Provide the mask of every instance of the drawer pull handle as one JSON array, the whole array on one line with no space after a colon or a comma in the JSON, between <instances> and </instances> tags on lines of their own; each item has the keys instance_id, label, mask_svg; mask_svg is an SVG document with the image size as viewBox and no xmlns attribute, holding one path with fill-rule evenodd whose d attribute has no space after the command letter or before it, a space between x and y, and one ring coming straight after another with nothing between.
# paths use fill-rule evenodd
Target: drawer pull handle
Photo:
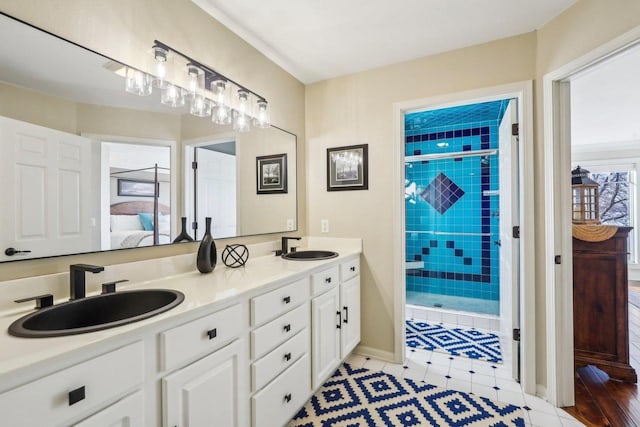
<instances>
[{"instance_id":1,"label":"drawer pull handle","mask_svg":"<svg viewBox=\"0 0 640 427\"><path fill-rule=\"evenodd\" d=\"M82 386L69 392L68 394L68 398L69 406L73 405L85 399L85 386Z\"/></svg>"},{"instance_id":2,"label":"drawer pull handle","mask_svg":"<svg viewBox=\"0 0 640 427\"><path fill-rule=\"evenodd\" d=\"M291 401L292 397L291 393L288 394L284 396L284 400L287 404L288 403Z\"/></svg>"},{"instance_id":3,"label":"drawer pull handle","mask_svg":"<svg viewBox=\"0 0 640 427\"><path fill-rule=\"evenodd\" d=\"M286 324L283 328L285 332L290 332L291 330L291 326L290 324Z\"/></svg>"},{"instance_id":4,"label":"drawer pull handle","mask_svg":"<svg viewBox=\"0 0 640 427\"><path fill-rule=\"evenodd\" d=\"M325 277L325 282L328 284L330 284L332 280L331 277L327 277L326 279Z\"/></svg>"},{"instance_id":5,"label":"drawer pull handle","mask_svg":"<svg viewBox=\"0 0 640 427\"><path fill-rule=\"evenodd\" d=\"M351 266L350 269L350 271L355 272L356 268L355 266Z\"/></svg>"},{"instance_id":6,"label":"drawer pull handle","mask_svg":"<svg viewBox=\"0 0 640 427\"><path fill-rule=\"evenodd\" d=\"M289 353L286 353L284 356L285 361L287 361L287 362L291 360L292 355L289 351Z\"/></svg>"},{"instance_id":7,"label":"drawer pull handle","mask_svg":"<svg viewBox=\"0 0 640 427\"><path fill-rule=\"evenodd\" d=\"M283 298L284 305L285 304L289 304L291 301L291 297L289 296L287 296Z\"/></svg>"},{"instance_id":8,"label":"drawer pull handle","mask_svg":"<svg viewBox=\"0 0 640 427\"><path fill-rule=\"evenodd\" d=\"M216 338L217 336L217 328L215 328L208 331L207 330L207 334L210 340Z\"/></svg>"},{"instance_id":9,"label":"drawer pull handle","mask_svg":"<svg viewBox=\"0 0 640 427\"><path fill-rule=\"evenodd\" d=\"M337 329L341 329L341 325L342 321L341 311L337 311L336 313L338 317L338 322L336 326Z\"/></svg>"},{"instance_id":10,"label":"drawer pull handle","mask_svg":"<svg viewBox=\"0 0 640 427\"><path fill-rule=\"evenodd\" d=\"M349 307L345 306L343 308L345 314L344 315L343 323L348 323L348 308Z\"/></svg>"}]
</instances>

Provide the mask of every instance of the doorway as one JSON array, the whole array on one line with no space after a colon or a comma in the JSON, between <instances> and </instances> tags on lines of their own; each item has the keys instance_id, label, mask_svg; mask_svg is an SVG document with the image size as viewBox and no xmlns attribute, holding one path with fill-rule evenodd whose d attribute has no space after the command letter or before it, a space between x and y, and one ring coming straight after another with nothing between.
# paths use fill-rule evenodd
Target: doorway
<instances>
[{"instance_id":1,"label":"doorway","mask_svg":"<svg viewBox=\"0 0 640 427\"><path fill-rule=\"evenodd\" d=\"M487 224L482 224L482 220L478 220L479 232L474 237L478 239L478 258L480 270L478 279L482 280L482 250L491 251L492 242L501 242L502 237L491 240L491 198L495 196L490 187L482 188L482 182L488 183L491 160L489 157L498 153L466 153L472 151L491 149L489 144L483 148L481 126L477 132L478 144L477 150L472 147L463 147L463 143L459 148L460 154L456 154L455 138L457 129L444 130L443 141L453 143L447 157L438 160L421 156L428 156L434 153L415 153L422 148L408 147L406 118L416 113L446 109L477 104L500 102L506 100L514 100L513 113L520 125L520 135L513 158L509 163L520 165L519 170L513 169L515 180L511 180L521 197L510 205L518 207L513 213L517 221L514 225L520 225L521 230L532 230L533 219L530 215L532 203L532 192L529 187L532 183L532 173L531 82L520 83L439 97L396 104L395 109L396 137L395 158L397 162L396 181L403 191L395 201L394 224L399 225L394 231L396 246L394 261L394 274L397 279L395 320L396 334L396 345L395 350L396 360L404 360L405 332L404 328L406 315L410 313L405 305L416 295L407 292L407 285L415 287L408 292L416 292L416 285L425 286L411 281L407 281L409 270L422 260L421 253L415 253L416 249L411 244L413 240L420 241L418 235L423 233L411 233L420 230L410 230L411 222L407 215L411 208L406 205L411 203L410 199L419 197L427 203L427 198L432 200L431 208L438 212L438 203L428 190L426 195L424 190L439 176L441 181L446 178L434 169L429 172L432 174L436 173L431 182L423 186L417 182L413 183L410 178L407 186L406 163L412 164L412 168L424 168L427 164L422 162L444 163L451 162L455 170L456 158L468 158L470 166L474 161L479 164L477 173L481 176L477 203L481 210L484 200L488 215ZM515 344L515 348L522 348L515 353L521 356L521 361L512 364L516 367L521 367L521 382L524 390L529 393L535 393L535 365L534 306L531 302L534 298L532 255L526 256L533 253L533 237L523 232L520 239L515 240L514 246L523 258L519 268L515 268L504 276L514 273L516 279L509 284L521 283L521 291L513 300L516 313L521 312L521 325L509 325L504 332L508 329L510 343L513 329L521 329L521 341ZM435 230L428 230L427 249L431 252L431 247L440 246L441 240L444 251L451 250L455 258L456 252L456 240L440 234ZM444 280L456 281L456 273L448 271L444 273ZM440 272L435 273L428 267L419 277L436 275L441 276ZM499 227L499 216L494 216L496 236L500 236ZM488 228L486 235L490 240L484 243L482 239L483 225ZM497 197L493 203L494 211L499 212L499 200ZM462 266L466 258L470 258L473 266L473 258L464 256L465 248L462 248ZM485 265L484 273L490 273L491 265ZM485 179L482 178L483 162L486 166ZM460 279L473 278L461 272ZM505 248L495 244L495 252ZM425 134L423 131L419 136L422 144ZM417 247L422 253L424 245L419 243ZM452 132L450 141L446 141L448 132ZM499 165L495 156L495 167L497 172ZM498 133L499 123L495 123L496 134ZM496 297L500 294L499 286L496 290ZM517 319L517 317L509 315L509 319ZM510 228L509 239L514 230ZM443 143L441 148L450 148ZM449 233L455 228L444 230ZM507 102L502 107L506 107L511 103ZM434 133L437 140L439 131ZM509 122L508 131L512 130ZM426 132L427 136L434 132ZM469 170L467 174L476 172ZM467 249L472 253L471 246ZM500 186L496 183L496 190ZM474 179L472 175L467 177ZM444 188L441 184L438 188ZM450 202L444 202L445 206Z\"/></svg>"}]
</instances>

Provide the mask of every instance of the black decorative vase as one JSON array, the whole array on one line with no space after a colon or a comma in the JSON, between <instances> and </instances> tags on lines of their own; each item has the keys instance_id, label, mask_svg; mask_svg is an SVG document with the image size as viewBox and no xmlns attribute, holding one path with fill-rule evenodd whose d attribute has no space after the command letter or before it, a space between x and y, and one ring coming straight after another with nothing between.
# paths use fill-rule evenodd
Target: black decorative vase
<instances>
[{"instance_id":1,"label":"black decorative vase","mask_svg":"<svg viewBox=\"0 0 640 427\"><path fill-rule=\"evenodd\" d=\"M198 271L202 273L210 273L215 268L217 261L217 249L211 233L211 224L212 222L210 217L205 217L206 227L205 233L201 241L197 254L197 260L196 262Z\"/></svg>"},{"instance_id":2,"label":"black decorative vase","mask_svg":"<svg viewBox=\"0 0 640 427\"><path fill-rule=\"evenodd\" d=\"M184 241L188 242L192 242L195 240L187 233L186 228L186 224L187 218L185 217L181 217L181 231L179 235L173 240L173 243L184 242Z\"/></svg>"}]
</instances>

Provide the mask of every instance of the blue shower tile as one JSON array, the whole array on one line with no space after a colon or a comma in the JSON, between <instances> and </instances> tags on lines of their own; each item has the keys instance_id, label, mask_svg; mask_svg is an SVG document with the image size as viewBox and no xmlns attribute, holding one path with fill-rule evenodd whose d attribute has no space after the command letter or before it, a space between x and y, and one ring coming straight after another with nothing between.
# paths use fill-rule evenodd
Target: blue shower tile
<instances>
[{"instance_id":1,"label":"blue shower tile","mask_svg":"<svg viewBox=\"0 0 640 427\"><path fill-rule=\"evenodd\" d=\"M463 250L461 249L455 249L455 252L454 253L456 257L462 257L463 255Z\"/></svg>"},{"instance_id":2,"label":"blue shower tile","mask_svg":"<svg viewBox=\"0 0 640 427\"><path fill-rule=\"evenodd\" d=\"M468 257L465 257L463 260L464 265L472 265L472 259Z\"/></svg>"},{"instance_id":3,"label":"blue shower tile","mask_svg":"<svg viewBox=\"0 0 640 427\"><path fill-rule=\"evenodd\" d=\"M413 153L413 155L421 155L421 150L414 150Z\"/></svg>"},{"instance_id":4,"label":"blue shower tile","mask_svg":"<svg viewBox=\"0 0 640 427\"><path fill-rule=\"evenodd\" d=\"M491 132L490 131L489 127L486 126L481 128L481 134L483 135L487 135Z\"/></svg>"},{"instance_id":5,"label":"blue shower tile","mask_svg":"<svg viewBox=\"0 0 640 427\"><path fill-rule=\"evenodd\" d=\"M414 261L422 261L422 256L420 255L414 255Z\"/></svg>"},{"instance_id":6,"label":"blue shower tile","mask_svg":"<svg viewBox=\"0 0 640 427\"><path fill-rule=\"evenodd\" d=\"M449 248L454 248L455 242L451 240L447 240L446 243L446 247Z\"/></svg>"},{"instance_id":7,"label":"blue shower tile","mask_svg":"<svg viewBox=\"0 0 640 427\"><path fill-rule=\"evenodd\" d=\"M429 255L430 251L430 248L428 247L423 247L422 250L422 254L425 255Z\"/></svg>"},{"instance_id":8,"label":"blue shower tile","mask_svg":"<svg viewBox=\"0 0 640 427\"><path fill-rule=\"evenodd\" d=\"M430 247L434 248L438 247L438 241L436 240L430 240Z\"/></svg>"}]
</instances>

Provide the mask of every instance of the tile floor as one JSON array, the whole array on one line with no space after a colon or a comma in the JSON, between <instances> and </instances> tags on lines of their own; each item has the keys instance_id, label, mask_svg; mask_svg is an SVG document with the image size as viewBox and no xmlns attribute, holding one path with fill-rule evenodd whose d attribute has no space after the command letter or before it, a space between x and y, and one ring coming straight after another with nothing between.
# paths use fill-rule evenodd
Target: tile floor
<instances>
[{"instance_id":1,"label":"tile floor","mask_svg":"<svg viewBox=\"0 0 640 427\"><path fill-rule=\"evenodd\" d=\"M557 409L543 399L524 393L519 384L511 378L511 359L510 348L502 340L501 345L505 363L499 364L459 357L450 356L447 354L420 349L407 348L405 364L396 364L352 354L346 361L356 367L362 367L373 370L380 370L401 377L409 378L442 387L475 394L497 400L525 407L524 415L526 426L557 427L570 427L583 425L561 409ZM455 327L459 326L445 323L444 327Z\"/></svg>"}]
</instances>

